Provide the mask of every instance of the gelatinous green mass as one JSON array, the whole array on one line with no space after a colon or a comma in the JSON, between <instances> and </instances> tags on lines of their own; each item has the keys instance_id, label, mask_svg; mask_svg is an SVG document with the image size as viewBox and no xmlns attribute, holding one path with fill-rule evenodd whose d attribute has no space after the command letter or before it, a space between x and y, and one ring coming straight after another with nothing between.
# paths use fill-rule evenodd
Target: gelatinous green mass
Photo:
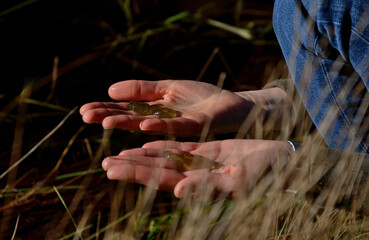
<instances>
[{"instance_id":1,"label":"gelatinous green mass","mask_svg":"<svg viewBox=\"0 0 369 240\"><path fill-rule=\"evenodd\" d=\"M196 169L205 168L212 169L216 168L216 167L213 161L209 159L199 155L185 154L177 154L170 151L165 151L163 156L167 159L173 162L175 167L178 171L183 172Z\"/></svg>"},{"instance_id":2,"label":"gelatinous green mass","mask_svg":"<svg viewBox=\"0 0 369 240\"><path fill-rule=\"evenodd\" d=\"M156 115L160 118L172 118L176 116L176 111L162 104L149 105L148 103L133 101L135 102L130 102L127 106L127 110L132 110L137 113L147 115Z\"/></svg>"}]
</instances>

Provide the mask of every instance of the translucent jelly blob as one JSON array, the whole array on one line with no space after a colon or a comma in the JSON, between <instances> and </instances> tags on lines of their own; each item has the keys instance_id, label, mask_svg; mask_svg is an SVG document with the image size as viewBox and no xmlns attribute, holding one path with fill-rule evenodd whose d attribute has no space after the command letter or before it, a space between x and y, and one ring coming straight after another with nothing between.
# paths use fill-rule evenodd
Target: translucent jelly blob
<instances>
[{"instance_id":1,"label":"translucent jelly blob","mask_svg":"<svg viewBox=\"0 0 369 240\"><path fill-rule=\"evenodd\" d=\"M176 116L176 111L162 104L149 105L148 103L133 101L135 102L131 102L127 105L127 109L143 115L156 115L160 118L172 118Z\"/></svg>"},{"instance_id":2,"label":"translucent jelly blob","mask_svg":"<svg viewBox=\"0 0 369 240\"><path fill-rule=\"evenodd\" d=\"M215 163L211 160L205 157L199 155L185 154L180 154L174 153L170 151L165 151L163 155L164 157L172 162L173 162L174 166L178 171L183 172L196 169L206 168L211 170L216 168L216 167Z\"/></svg>"}]
</instances>

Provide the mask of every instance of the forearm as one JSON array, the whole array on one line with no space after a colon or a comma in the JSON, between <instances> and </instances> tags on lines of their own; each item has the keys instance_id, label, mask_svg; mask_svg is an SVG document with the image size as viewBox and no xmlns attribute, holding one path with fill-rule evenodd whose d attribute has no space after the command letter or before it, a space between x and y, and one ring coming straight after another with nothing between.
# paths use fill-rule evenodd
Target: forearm
<instances>
[{"instance_id":1,"label":"forearm","mask_svg":"<svg viewBox=\"0 0 369 240\"><path fill-rule=\"evenodd\" d=\"M280 111L281 108L285 109L287 106L287 108L291 108L292 107L292 103L289 97L285 91L278 87L272 87L274 88L261 89L263 90L250 91L236 92L236 94L252 102L257 106L262 108L271 115L272 115L272 113L276 111Z\"/></svg>"},{"instance_id":2,"label":"forearm","mask_svg":"<svg viewBox=\"0 0 369 240\"><path fill-rule=\"evenodd\" d=\"M236 94L244 98L248 101L253 103L253 108L250 112L254 115L256 125L258 120L267 132L273 130L280 130L282 122L282 119L290 119L294 113L294 108L292 102L292 100L286 92L282 89L278 87L269 88L255 91L249 91L237 92ZM283 124L289 124L285 120Z\"/></svg>"}]
</instances>

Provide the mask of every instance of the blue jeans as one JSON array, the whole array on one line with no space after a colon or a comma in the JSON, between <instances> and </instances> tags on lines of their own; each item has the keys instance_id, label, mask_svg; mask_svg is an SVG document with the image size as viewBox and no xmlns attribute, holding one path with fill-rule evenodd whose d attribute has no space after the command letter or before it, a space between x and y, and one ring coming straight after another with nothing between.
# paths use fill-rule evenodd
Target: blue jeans
<instances>
[{"instance_id":1,"label":"blue jeans","mask_svg":"<svg viewBox=\"0 0 369 240\"><path fill-rule=\"evenodd\" d=\"M317 128L329 147L345 150L369 153L369 96L368 92L369 88L369 0L275 0L273 23L274 29L297 90L309 114Z\"/></svg>"}]
</instances>

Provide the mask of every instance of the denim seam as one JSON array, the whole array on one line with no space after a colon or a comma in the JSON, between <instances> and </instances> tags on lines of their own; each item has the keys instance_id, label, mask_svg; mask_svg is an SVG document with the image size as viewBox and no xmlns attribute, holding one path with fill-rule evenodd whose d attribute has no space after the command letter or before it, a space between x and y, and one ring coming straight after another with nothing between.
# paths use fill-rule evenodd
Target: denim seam
<instances>
[{"instance_id":1,"label":"denim seam","mask_svg":"<svg viewBox=\"0 0 369 240\"><path fill-rule=\"evenodd\" d=\"M325 79L331 90L330 93L333 98L343 117L346 123L346 127L344 128L348 129L348 132L353 132L353 131L350 126L350 123L340 104L338 102L335 94L333 90L333 85L332 87L331 83L328 78L328 72L323 62L322 63L322 58L319 58L320 63L325 74ZM354 131L355 140L359 142L360 147L361 147L366 151L368 148L365 143L364 143L361 141L359 136Z\"/></svg>"},{"instance_id":2,"label":"denim seam","mask_svg":"<svg viewBox=\"0 0 369 240\"><path fill-rule=\"evenodd\" d=\"M344 112L341 106L338 102L334 92L333 87L328 79L326 79L326 81L330 87L332 91L331 90L331 94L337 106L341 111L342 115L346 122L346 128L351 132L353 131L350 126L350 123L347 116ZM369 45L369 40L360 35L358 30L354 27L351 27L351 32L357 36L357 37L365 42ZM356 141L359 141L359 146L365 150L365 152L368 148L368 147L364 142L359 139L361 139L357 134L355 131L354 134ZM330 24L331 23L339 27L341 26L341 23L334 21L330 21L318 20L315 22L320 23L326 23ZM327 77L328 77L328 72L324 65L322 61L323 58L317 53L320 59L321 65ZM317 52L317 45L314 45L314 50Z\"/></svg>"},{"instance_id":3,"label":"denim seam","mask_svg":"<svg viewBox=\"0 0 369 240\"><path fill-rule=\"evenodd\" d=\"M364 38L363 36L359 34L359 30L358 32L355 28L353 28L351 29L354 34L362 40L365 41L369 46L369 39Z\"/></svg>"}]
</instances>

